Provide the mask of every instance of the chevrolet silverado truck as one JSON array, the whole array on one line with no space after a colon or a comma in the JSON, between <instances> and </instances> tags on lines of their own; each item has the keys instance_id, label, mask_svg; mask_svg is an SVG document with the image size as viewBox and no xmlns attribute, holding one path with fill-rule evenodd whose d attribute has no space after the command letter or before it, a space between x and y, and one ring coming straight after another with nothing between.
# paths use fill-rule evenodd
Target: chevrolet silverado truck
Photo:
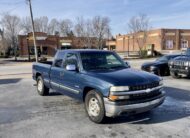
<instances>
[{"instance_id":1,"label":"chevrolet silverado truck","mask_svg":"<svg viewBox=\"0 0 190 138\"><path fill-rule=\"evenodd\" d=\"M163 103L165 98L165 94L163 90L163 80L159 77L150 73L142 71L138 71L129 67L115 52L99 50L58 50L54 58L54 62L34 63L33 66L33 78L37 83L37 91L40 95L44 96L49 94L49 89L53 89L54 91L59 92L63 94L80 100L84 102L86 112L90 119L92 121L96 123L102 123L106 117L113 117L118 116L125 113L134 114L145 112L147 112Z\"/></svg>"},{"instance_id":2,"label":"chevrolet silverado truck","mask_svg":"<svg viewBox=\"0 0 190 138\"><path fill-rule=\"evenodd\" d=\"M169 65L170 70L170 74L171 74L173 78L178 78L182 76L190 77L190 48L188 48L185 53L186 54L183 54L180 56L169 61L168 65Z\"/></svg>"}]
</instances>

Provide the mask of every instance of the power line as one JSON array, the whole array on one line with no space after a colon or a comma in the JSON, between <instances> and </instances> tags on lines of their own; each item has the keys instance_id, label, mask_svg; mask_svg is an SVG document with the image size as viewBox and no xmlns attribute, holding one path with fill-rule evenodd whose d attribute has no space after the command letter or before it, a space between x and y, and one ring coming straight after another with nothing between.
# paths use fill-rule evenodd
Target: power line
<instances>
[{"instance_id":1,"label":"power line","mask_svg":"<svg viewBox=\"0 0 190 138\"><path fill-rule=\"evenodd\" d=\"M12 5L10 6L15 5L13 8L6 10L2 12L0 12L0 16L1 15L4 13L9 13L22 6L21 4L25 4L25 1L21 0L23 1L18 1L13 3L9 2L1 2L0 0L0 4L3 5Z\"/></svg>"},{"instance_id":2,"label":"power line","mask_svg":"<svg viewBox=\"0 0 190 138\"><path fill-rule=\"evenodd\" d=\"M23 4L25 2L23 0L22 1L12 2L1 2L0 0L0 4L3 5L14 5Z\"/></svg>"}]
</instances>

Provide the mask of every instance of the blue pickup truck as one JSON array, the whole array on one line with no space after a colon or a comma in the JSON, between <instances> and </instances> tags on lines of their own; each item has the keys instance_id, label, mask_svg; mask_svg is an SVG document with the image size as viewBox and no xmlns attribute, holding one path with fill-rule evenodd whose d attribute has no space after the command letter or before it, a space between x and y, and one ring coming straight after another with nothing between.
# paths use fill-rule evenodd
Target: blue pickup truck
<instances>
[{"instance_id":1,"label":"blue pickup truck","mask_svg":"<svg viewBox=\"0 0 190 138\"><path fill-rule=\"evenodd\" d=\"M33 63L33 78L37 83L37 90L40 95L44 96L49 94L49 89L52 89L63 94L80 100L84 102L86 112L91 120L96 123L102 123L106 117L113 117L121 115L126 113L135 114L139 113L146 112L160 105L164 102L165 96L163 89L163 80L159 77L155 75L142 71L138 71L129 67L115 52L98 50L59 50L56 54L53 62L39 63Z\"/></svg>"}]
</instances>

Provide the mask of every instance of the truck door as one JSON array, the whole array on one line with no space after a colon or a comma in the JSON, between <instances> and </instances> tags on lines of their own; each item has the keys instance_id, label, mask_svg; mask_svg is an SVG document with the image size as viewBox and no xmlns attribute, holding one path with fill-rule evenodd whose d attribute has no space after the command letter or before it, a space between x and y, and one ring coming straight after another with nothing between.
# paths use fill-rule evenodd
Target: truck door
<instances>
[{"instance_id":1,"label":"truck door","mask_svg":"<svg viewBox=\"0 0 190 138\"><path fill-rule=\"evenodd\" d=\"M81 80L80 75L80 73L76 71L70 71L66 70L66 66L69 65L74 65L78 68L79 68L78 57L76 53L67 53L65 59L65 61L63 63L64 75L61 77L60 78L61 83L60 86L60 90L65 94L72 97L76 98L80 98L80 90L81 92L80 84Z\"/></svg>"},{"instance_id":2,"label":"truck door","mask_svg":"<svg viewBox=\"0 0 190 138\"><path fill-rule=\"evenodd\" d=\"M51 88L54 90L58 91L61 89L59 89L61 81L60 83L60 77L62 77L63 73L63 60L65 55L66 54L62 52L58 52L55 57L54 62L51 68L50 73L50 80Z\"/></svg>"}]
</instances>

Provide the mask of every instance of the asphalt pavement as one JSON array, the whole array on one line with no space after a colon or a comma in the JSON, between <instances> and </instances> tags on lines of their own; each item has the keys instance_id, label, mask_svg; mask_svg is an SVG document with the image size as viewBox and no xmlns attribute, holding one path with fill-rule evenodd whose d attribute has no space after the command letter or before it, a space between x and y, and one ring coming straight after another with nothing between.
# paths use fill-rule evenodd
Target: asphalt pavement
<instances>
[{"instance_id":1,"label":"asphalt pavement","mask_svg":"<svg viewBox=\"0 0 190 138\"><path fill-rule=\"evenodd\" d=\"M130 116L122 116L114 118L110 118L105 124L95 124L89 120L85 112L83 103L75 100L68 97L52 91L49 96L42 97L37 94L36 87L34 86L35 82L31 79L31 70L32 64L30 63L1 62L0 67L0 138L11 138L9 137L18 138L31 138L35 137L46 138L50 138L54 137L59 138L81 138L104 138L108 137L131 138L142 138L146 137L159 138L174 138L178 137L182 138L186 138L190 137L190 80L185 78L175 79L169 76L164 78L165 90L167 96L164 104L148 113ZM146 60L139 60L138 59L129 61L132 67L139 69L140 65ZM155 59L149 59L145 61L151 61Z\"/></svg>"}]
</instances>

